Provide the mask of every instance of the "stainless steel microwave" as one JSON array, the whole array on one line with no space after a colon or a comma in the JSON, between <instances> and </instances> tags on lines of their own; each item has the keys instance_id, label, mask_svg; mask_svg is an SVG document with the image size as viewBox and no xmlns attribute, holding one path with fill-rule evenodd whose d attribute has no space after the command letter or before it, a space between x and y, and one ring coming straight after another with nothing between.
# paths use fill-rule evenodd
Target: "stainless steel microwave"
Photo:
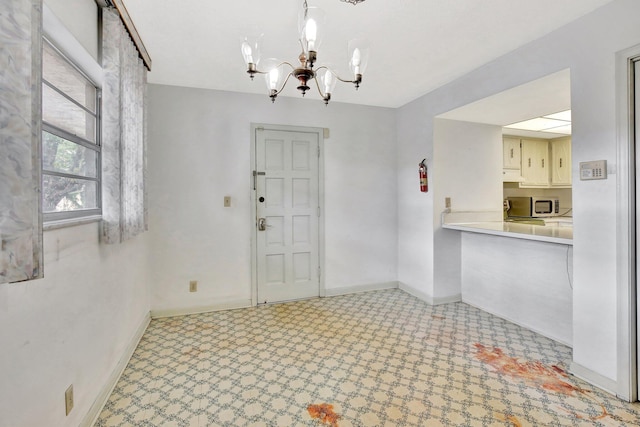
<instances>
[{"instance_id":1,"label":"stainless steel microwave","mask_svg":"<svg viewBox=\"0 0 640 427\"><path fill-rule=\"evenodd\" d=\"M507 215L511 217L529 217L533 218L540 217L551 217L559 215L559 199L552 197L507 197Z\"/></svg>"}]
</instances>

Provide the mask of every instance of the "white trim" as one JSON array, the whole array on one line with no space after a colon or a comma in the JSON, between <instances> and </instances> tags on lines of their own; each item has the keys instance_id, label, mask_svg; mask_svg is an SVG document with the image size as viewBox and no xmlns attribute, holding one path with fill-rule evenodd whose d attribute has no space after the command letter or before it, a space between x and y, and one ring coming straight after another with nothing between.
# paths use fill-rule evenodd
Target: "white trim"
<instances>
[{"instance_id":1,"label":"white trim","mask_svg":"<svg viewBox=\"0 0 640 427\"><path fill-rule=\"evenodd\" d=\"M616 395L615 391L618 387L616 381L601 375L575 362L572 362L569 369L569 373L611 394Z\"/></svg>"},{"instance_id":2,"label":"white trim","mask_svg":"<svg viewBox=\"0 0 640 427\"><path fill-rule=\"evenodd\" d=\"M197 314L219 311L238 309L243 308L247 308L252 307L251 300L243 299L238 300L232 300L224 303L211 305L175 309L153 310L151 312L151 318L155 319L160 318L172 317Z\"/></svg>"},{"instance_id":3,"label":"white trim","mask_svg":"<svg viewBox=\"0 0 640 427\"><path fill-rule=\"evenodd\" d=\"M102 88L104 77L102 68L93 56L88 52L55 15L47 5L43 3L43 35L50 41L70 60L86 74L97 87Z\"/></svg>"},{"instance_id":4,"label":"white trim","mask_svg":"<svg viewBox=\"0 0 640 427\"><path fill-rule=\"evenodd\" d=\"M92 223L101 221L102 217L101 215L93 215L90 216L51 221L45 222L43 224L43 231L48 231L53 230Z\"/></svg>"},{"instance_id":5,"label":"white trim","mask_svg":"<svg viewBox=\"0 0 640 427\"><path fill-rule=\"evenodd\" d=\"M618 170L617 177L617 213L616 230L617 256L617 384L613 388L621 399L634 402L638 397L638 374L636 357L637 351L637 333L635 313L637 303L636 296L636 255L635 250L636 222L635 213L636 199L635 194L636 176L635 153L633 137L631 132L633 128L633 111L630 105L630 68L631 58L640 56L640 45L616 53L616 109L617 155Z\"/></svg>"},{"instance_id":6,"label":"white trim","mask_svg":"<svg viewBox=\"0 0 640 427\"><path fill-rule=\"evenodd\" d=\"M387 282L368 284L342 287L327 289L326 288L324 297L330 297L335 296L352 294L372 291L390 289L396 289L399 287L399 283L396 281L390 281L392 282Z\"/></svg>"},{"instance_id":7,"label":"white trim","mask_svg":"<svg viewBox=\"0 0 640 427\"><path fill-rule=\"evenodd\" d=\"M324 199L325 193L324 180L324 128L294 126L257 123L251 123L250 130L250 167L249 171L250 179L250 202L251 200L249 226L251 230L251 306L257 306L257 241L257 232L255 224L257 223L257 212L256 199L253 188L254 178L252 175L256 162L255 156L256 140L256 129L296 132L316 133L318 138L318 146L320 151L318 167L318 201L321 213L318 223L319 245L318 260L321 273L319 283L319 297L326 297L325 280L326 273L325 264L325 208Z\"/></svg>"},{"instance_id":8,"label":"white trim","mask_svg":"<svg viewBox=\"0 0 640 427\"><path fill-rule=\"evenodd\" d=\"M151 321L150 313L146 313L142 321L139 325L133 337L124 351L123 355L102 388L91 407L80 423L80 427L90 427L94 425L124 371L127 366L139 343Z\"/></svg>"},{"instance_id":9,"label":"white trim","mask_svg":"<svg viewBox=\"0 0 640 427\"><path fill-rule=\"evenodd\" d=\"M461 294L457 294L449 296L443 297L433 297L408 285L398 281L398 288L419 299L425 302L430 305L441 305L445 304L458 302L462 302L462 298Z\"/></svg>"}]
</instances>

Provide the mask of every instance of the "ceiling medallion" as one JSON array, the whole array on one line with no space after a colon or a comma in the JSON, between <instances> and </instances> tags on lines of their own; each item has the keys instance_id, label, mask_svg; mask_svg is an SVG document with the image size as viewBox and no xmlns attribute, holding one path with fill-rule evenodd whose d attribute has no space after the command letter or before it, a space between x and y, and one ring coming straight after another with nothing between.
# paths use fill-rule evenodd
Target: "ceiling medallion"
<instances>
[{"instance_id":1,"label":"ceiling medallion","mask_svg":"<svg viewBox=\"0 0 640 427\"><path fill-rule=\"evenodd\" d=\"M356 5L366 0L340 0L343 2L352 3L350 4Z\"/></svg>"},{"instance_id":2,"label":"ceiling medallion","mask_svg":"<svg viewBox=\"0 0 640 427\"><path fill-rule=\"evenodd\" d=\"M332 70L325 66L314 68L324 29L325 14L323 10L317 7L309 7L306 0L304 0L299 14L298 27L302 52L298 55L299 65L295 66L287 62L282 62L275 59L268 59L260 64L260 49L262 35L255 37L246 37L242 44L241 49L247 68L247 72L253 81L255 74L264 74L270 98L274 103L276 98L282 91L291 76L295 77L299 84L297 88L304 96L310 88L308 84L314 79L318 91L327 105L337 81L354 84L357 91L362 81L362 76L367 66L369 55L369 43L363 39L353 39L348 43L349 63L353 79L344 79L340 77ZM365 0L341 0L354 4ZM259 62L262 69L257 69ZM287 67L291 70L286 73Z\"/></svg>"}]
</instances>

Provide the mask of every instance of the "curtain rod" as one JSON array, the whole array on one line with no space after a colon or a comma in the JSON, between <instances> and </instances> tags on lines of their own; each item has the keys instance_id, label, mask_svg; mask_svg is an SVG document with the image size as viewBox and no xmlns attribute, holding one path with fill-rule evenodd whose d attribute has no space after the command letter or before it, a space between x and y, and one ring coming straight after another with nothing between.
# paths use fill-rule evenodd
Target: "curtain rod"
<instances>
[{"instance_id":1,"label":"curtain rod","mask_svg":"<svg viewBox=\"0 0 640 427\"><path fill-rule=\"evenodd\" d=\"M114 7L116 8L125 27L132 39L144 64L149 71L151 71L151 66L152 62L149 54L145 47L139 34L124 4L123 0L95 0L100 7Z\"/></svg>"}]
</instances>

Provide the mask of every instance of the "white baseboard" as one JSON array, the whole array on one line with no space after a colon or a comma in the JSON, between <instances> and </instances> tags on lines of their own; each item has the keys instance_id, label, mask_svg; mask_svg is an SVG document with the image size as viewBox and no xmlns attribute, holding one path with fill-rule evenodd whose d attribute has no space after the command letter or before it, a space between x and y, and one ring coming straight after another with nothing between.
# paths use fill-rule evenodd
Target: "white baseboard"
<instances>
[{"instance_id":1,"label":"white baseboard","mask_svg":"<svg viewBox=\"0 0 640 427\"><path fill-rule=\"evenodd\" d=\"M155 319L160 318L180 316L227 310L243 308L247 308L252 306L250 299L244 299L240 300L233 300L219 304L205 306L201 306L182 308L175 309L153 310L151 312L151 318Z\"/></svg>"},{"instance_id":2,"label":"white baseboard","mask_svg":"<svg viewBox=\"0 0 640 427\"><path fill-rule=\"evenodd\" d=\"M123 355L117 364L92 405L89 411L80 423L80 427L92 427L97 420L104 406L107 402L112 392L134 353L150 322L151 318L150 313L147 313L138 327L133 337L125 350Z\"/></svg>"},{"instance_id":3,"label":"white baseboard","mask_svg":"<svg viewBox=\"0 0 640 427\"><path fill-rule=\"evenodd\" d=\"M568 371L573 375L605 391L615 396L617 395L615 391L617 389L617 385L616 381L604 376L589 369L575 362L572 362Z\"/></svg>"},{"instance_id":4,"label":"white baseboard","mask_svg":"<svg viewBox=\"0 0 640 427\"><path fill-rule=\"evenodd\" d=\"M369 284L343 287L328 289L325 290L325 297L344 295L365 292L378 290L389 289L398 289L398 282L392 281L393 282L388 282Z\"/></svg>"},{"instance_id":5,"label":"white baseboard","mask_svg":"<svg viewBox=\"0 0 640 427\"><path fill-rule=\"evenodd\" d=\"M401 282L399 282L399 289L400 289L421 300L425 302L430 305L439 305L462 301L462 297L461 294L457 294L445 297L440 297L436 298L429 295L412 287Z\"/></svg>"}]
</instances>

